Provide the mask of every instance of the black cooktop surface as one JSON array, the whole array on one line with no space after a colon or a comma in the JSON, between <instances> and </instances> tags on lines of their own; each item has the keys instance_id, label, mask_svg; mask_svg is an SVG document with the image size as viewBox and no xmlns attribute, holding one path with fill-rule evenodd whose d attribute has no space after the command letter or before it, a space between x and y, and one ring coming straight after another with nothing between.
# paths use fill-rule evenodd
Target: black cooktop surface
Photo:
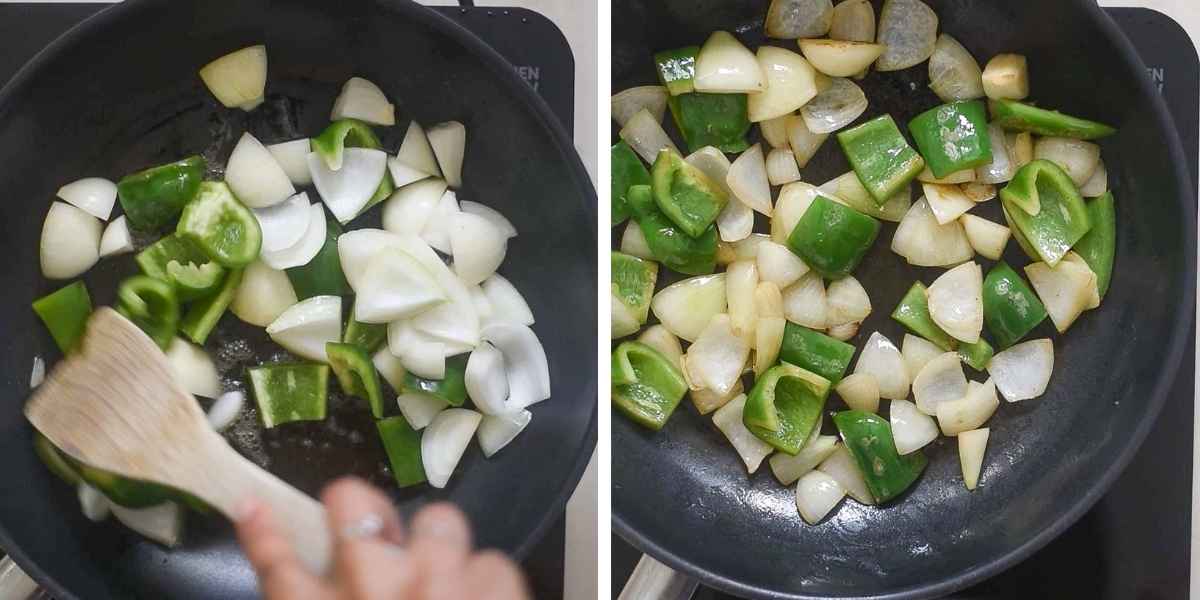
<instances>
[{"instance_id":1,"label":"black cooktop surface","mask_svg":"<svg viewBox=\"0 0 1200 600\"><path fill-rule=\"evenodd\" d=\"M1191 529L1191 491L1195 346L1193 342L1185 353L1178 378L1157 423L1133 461L1106 496L1075 525L1032 557L1001 575L950 597L975 600L995 600L1017 598L1065 598L1162 600L1188 597ZM1176 121L1194 181L1200 166L1198 155L1198 121L1200 117L1200 63L1191 39L1177 23L1160 13L1146 9L1117 8L1108 10L1138 48ZM614 533L612 537L612 590L615 599L641 555ZM728 600L734 597L703 587L693 596L697 600Z\"/></svg>"},{"instance_id":2,"label":"black cooktop surface","mask_svg":"<svg viewBox=\"0 0 1200 600\"><path fill-rule=\"evenodd\" d=\"M507 59L524 79L537 90L570 134L574 120L574 59L567 41L553 23L540 14L526 9L433 7L438 11L475 33ZM61 3L0 3L0 85L6 83L27 61L64 31L104 8L105 4ZM524 562L523 566L537 598L562 598L564 585L563 578L565 542L565 518L560 518Z\"/></svg>"}]
</instances>

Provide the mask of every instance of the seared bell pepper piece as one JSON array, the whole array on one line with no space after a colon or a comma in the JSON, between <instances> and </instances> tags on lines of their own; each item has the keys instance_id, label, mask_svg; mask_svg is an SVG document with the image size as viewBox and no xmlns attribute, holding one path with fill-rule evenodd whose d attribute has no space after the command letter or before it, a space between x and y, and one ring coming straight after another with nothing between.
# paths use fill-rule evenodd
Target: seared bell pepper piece
<instances>
[{"instance_id":1,"label":"seared bell pepper piece","mask_svg":"<svg viewBox=\"0 0 1200 600\"><path fill-rule=\"evenodd\" d=\"M403 380L401 393L424 393L442 399L452 406L457 407L462 406L468 395L465 387L464 376L468 355L464 354L446 359L444 378L437 380L429 379L420 377L410 372L406 372Z\"/></svg>"},{"instance_id":2,"label":"seared bell pepper piece","mask_svg":"<svg viewBox=\"0 0 1200 600\"><path fill-rule=\"evenodd\" d=\"M49 470L62 481L73 487L79 483L80 477L78 473L53 444L43 435L35 430L33 434L33 443L35 452Z\"/></svg>"},{"instance_id":3,"label":"seared bell pepper piece","mask_svg":"<svg viewBox=\"0 0 1200 600\"><path fill-rule=\"evenodd\" d=\"M639 323L644 324L647 320L651 301L658 274L658 267L657 263L614 251L611 255L611 271L612 285L617 298L629 308L631 313L638 317Z\"/></svg>"},{"instance_id":4,"label":"seared bell pepper piece","mask_svg":"<svg viewBox=\"0 0 1200 600\"><path fill-rule=\"evenodd\" d=\"M268 429L280 424L297 421L324 420L326 413L329 365L305 364L273 364L247 369L250 385L256 400L264 426Z\"/></svg>"},{"instance_id":5,"label":"seared bell pepper piece","mask_svg":"<svg viewBox=\"0 0 1200 600\"><path fill-rule=\"evenodd\" d=\"M1048 110L1011 100L991 100L990 105L993 121L1005 129L1030 132L1038 135L1056 137L1065 137L1088 140L1106 137L1116 133L1116 129L1104 124L1074 117L1055 111Z\"/></svg>"},{"instance_id":6,"label":"seared bell pepper piece","mask_svg":"<svg viewBox=\"0 0 1200 600\"><path fill-rule=\"evenodd\" d=\"M177 162L152 168L124 177L118 184L118 197L129 224L133 229L145 231L157 230L169 225L198 192L206 170L206 162L201 156L193 156Z\"/></svg>"},{"instance_id":7,"label":"seared bell pepper piece","mask_svg":"<svg viewBox=\"0 0 1200 600\"><path fill-rule=\"evenodd\" d=\"M654 56L659 81L664 85L671 96L676 96L693 92L694 88L695 65L699 47L695 46L686 47L658 52Z\"/></svg>"},{"instance_id":8,"label":"seared bell pepper piece","mask_svg":"<svg viewBox=\"0 0 1200 600\"><path fill-rule=\"evenodd\" d=\"M655 202L650 186L634 186L629 189L628 197L634 217L644 236L653 256L665 266L673 271L690 275L701 275L713 273L716 264L717 238L716 226L712 225L698 238L690 237L682 231L664 215Z\"/></svg>"},{"instance_id":9,"label":"seared bell pepper piece","mask_svg":"<svg viewBox=\"0 0 1200 600\"><path fill-rule=\"evenodd\" d=\"M999 193L1010 227L1021 234L1022 239L1029 244L1035 252L1030 258L1043 261L1053 268L1090 229L1091 225L1084 201L1068 174L1056 164L1047 160L1035 160L1019 170L1012 181Z\"/></svg>"},{"instance_id":10,"label":"seared bell pepper piece","mask_svg":"<svg viewBox=\"0 0 1200 600\"><path fill-rule=\"evenodd\" d=\"M167 271L168 264L173 261L182 265L193 264L199 265L210 261L203 251L194 244L183 237L176 234L171 234L160 239L140 252L136 257L135 261L145 275L170 283L171 279Z\"/></svg>"},{"instance_id":11,"label":"seared bell pepper piece","mask_svg":"<svg viewBox=\"0 0 1200 600\"><path fill-rule=\"evenodd\" d=\"M76 281L32 302L32 308L46 326L59 349L65 354L74 349L85 332L87 321L92 312L91 298L83 281Z\"/></svg>"},{"instance_id":12,"label":"seared bell pepper piece","mask_svg":"<svg viewBox=\"0 0 1200 600\"><path fill-rule=\"evenodd\" d=\"M378 374L370 356L362 347L350 343L328 342L326 346L326 353L331 367L339 382L341 389L345 394L362 398L367 400L373 416L377 419L383 418L383 398Z\"/></svg>"},{"instance_id":13,"label":"seared bell pepper piece","mask_svg":"<svg viewBox=\"0 0 1200 600\"><path fill-rule=\"evenodd\" d=\"M175 233L199 248L212 260L226 267L241 268L254 261L259 255L261 249L262 233L257 219L252 212L236 198L228 186L222 182L203 182L196 198L185 207Z\"/></svg>"},{"instance_id":14,"label":"seared bell pepper piece","mask_svg":"<svg viewBox=\"0 0 1200 600\"><path fill-rule=\"evenodd\" d=\"M954 350L957 345L955 340L934 323L929 312L926 286L919 281L913 284L892 313L892 318L914 333L947 351Z\"/></svg>"},{"instance_id":15,"label":"seared bell pepper piece","mask_svg":"<svg viewBox=\"0 0 1200 600\"><path fill-rule=\"evenodd\" d=\"M180 317L179 303L171 285L163 281L144 275L129 277L121 283L117 292L118 304L117 311L140 328L164 350L169 346L174 336Z\"/></svg>"},{"instance_id":16,"label":"seared bell pepper piece","mask_svg":"<svg viewBox=\"0 0 1200 600\"><path fill-rule=\"evenodd\" d=\"M988 132L987 109L982 100L973 100L942 105L924 112L910 121L909 128L919 151L936 178L945 177L954 172L973 168L991 163L993 159L991 140Z\"/></svg>"},{"instance_id":17,"label":"seared bell pepper piece","mask_svg":"<svg viewBox=\"0 0 1200 600\"><path fill-rule=\"evenodd\" d=\"M651 185L650 173L637 155L623 140L611 147L611 208L612 214L611 225L615 226L628 218L631 213L628 203L627 194L630 187L634 185Z\"/></svg>"},{"instance_id":18,"label":"seared bell pepper piece","mask_svg":"<svg viewBox=\"0 0 1200 600\"><path fill-rule=\"evenodd\" d=\"M304 300L315 296L330 295L342 296L352 293L342 270L337 245L337 239L342 233L341 225L334 219L327 217L327 235L323 246L314 258L305 265L284 270L293 286L299 300Z\"/></svg>"},{"instance_id":19,"label":"seared bell pepper piece","mask_svg":"<svg viewBox=\"0 0 1200 600\"><path fill-rule=\"evenodd\" d=\"M687 163L675 152L665 149L657 156L652 172L652 190L659 209L682 231L692 238L698 238L705 234L728 201L727 195L717 182L712 181L702 171Z\"/></svg>"},{"instance_id":20,"label":"seared bell pepper piece","mask_svg":"<svg viewBox=\"0 0 1200 600\"><path fill-rule=\"evenodd\" d=\"M1021 276L1005 262L1001 261L990 270L984 280L982 291L982 300L985 324L995 339L999 348L1004 349L1018 342L1046 318L1047 313L1042 302Z\"/></svg>"},{"instance_id":21,"label":"seared bell pepper piece","mask_svg":"<svg viewBox=\"0 0 1200 600\"><path fill-rule=\"evenodd\" d=\"M223 282L226 271L222 266L213 261L207 261L201 264L189 262L183 263L173 260L167 263L168 282L172 285L176 292L177 298L182 302L186 302L209 296L217 292Z\"/></svg>"},{"instance_id":22,"label":"seared bell pepper piece","mask_svg":"<svg viewBox=\"0 0 1200 600\"><path fill-rule=\"evenodd\" d=\"M882 504L900 495L916 481L928 463L924 454L919 450L905 455L898 455L890 425L886 420L870 412L855 410L838 412L833 418L846 447L858 466L869 491L877 503Z\"/></svg>"},{"instance_id":23,"label":"seared bell pepper piece","mask_svg":"<svg viewBox=\"0 0 1200 600\"><path fill-rule=\"evenodd\" d=\"M352 147L380 150L383 145L369 124L353 119L342 119L332 123L318 136L311 140L312 149L324 160L331 170L337 170L341 168L345 148ZM385 173L375 193L363 208L360 214L386 199L395 189L389 171Z\"/></svg>"},{"instance_id":24,"label":"seared bell pepper piece","mask_svg":"<svg viewBox=\"0 0 1200 600\"><path fill-rule=\"evenodd\" d=\"M890 115L883 115L875 119L837 134L838 140L859 180L872 196L877 204L882 205L919 175L925 166L925 161L906 141Z\"/></svg>"},{"instance_id":25,"label":"seared bell pepper piece","mask_svg":"<svg viewBox=\"0 0 1200 600\"><path fill-rule=\"evenodd\" d=\"M643 426L656 431L663 427L689 388L678 366L656 350L642 343L630 341L622 343L613 352L611 362L612 400L615 407L629 418Z\"/></svg>"},{"instance_id":26,"label":"seared bell pepper piece","mask_svg":"<svg viewBox=\"0 0 1200 600\"><path fill-rule=\"evenodd\" d=\"M406 487L426 482L421 453L421 433L413 429L403 416L395 416L375 422L388 459L393 476L399 487Z\"/></svg>"},{"instance_id":27,"label":"seared bell pepper piece","mask_svg":"<svg viewBox=\"0 0 1200 600\"><path fill-rule=\"evenodd\" d=\"M959 345L958 354L962 361L966 363L974 369L978 371L984 371L989 363L994 354L994 348L985 340L981 336L977 342L970 344L963 343Z\"/></svg>"},{"instance_id":28,"label":"seared bell pepper piece","mask_svg":"<svg viewBox=\"0 0 1200 600\"><path fill-rule=\"evenodd\" d=\"M689 151L693 152L707 146L713 146L727 153L740 153L749 147L746 136L750 129L747 98L746 94L714 94L695 92L669 97L668 103L674 122L686 141Z\"/></svg>"},{"instance_id":29,"label":"seared bell pepper piece","mask_svg":"<svg viewBox=\"0 0 1200 600\"><path fill-rule=\"evenodd\" d=\"M785 325L784 337L780 348L780 360L817 374L835 385L842 379L855 351L854 346L813 330L788 321Z\"/></svg>"},{"instance_id":30,"label":"seared bell pepper piece","mask_svg":"<svg viewBox=\"0 0 1200 600\"><path fill-rule=\"evenodd\" d=\"M179 329L184 335L197 344L203 345L231 303L235 292L242 281L243 269L229 271L225 277L219 290L214 294L192 303L180 322Z\"/></svg>"},{"instance_id":31,"label":"seared bell pepper piece","mask_svg":"<svg viewBox=\"0 0 1200 600\"><path fill-rule=\"evenodd\" d=\"M1104 297L1110 285L1116 245L1115 232L1116 227L1114 198L1110 191L1086 203L1091 227L1087 234L1074 245L1074 251L1081 256L1097 276L1097 283L1100 296Z\"/></svg>"},{"instance_id":32,"label":"seared bell pepper piece","mask_svg":"<svg viewBox=\"0 0 1200 600\"><path fill-rule=\"evenodd\" d=\"M387 324L367 324L356 321L353 317L354 312L352 308L345 327L342 341L349 344L353 344L361 348L369 354L374 353L386 339L387 333Z\"/></svg>"},{"instance_id":33,"label":"seared bell pepper piece","mask_svg":"<svg viewBox=\"0 0 1200 600\"><path fill-rule=\"evenodd\" d=\"M747 399L743 414L743 422L754 435L778 450L791 455L797 454L820 421L825 402L830 388L829 380L807 370L785 363L770 368L756 382Z\"/></svg>"},{"instance_id":34,"label":"seared bell pepper piece","mask_svg":"<svg viewBox=\"0 0 1200 600\"><path fill-rule=\"evenodd\" d=\"M880 228L879 221L844 205L817 195L788 237L788 244L791 250L800 257L813 269L828 279L840 279L850 274L857 266L876 239Z\"/></svg>"}]
</instances>

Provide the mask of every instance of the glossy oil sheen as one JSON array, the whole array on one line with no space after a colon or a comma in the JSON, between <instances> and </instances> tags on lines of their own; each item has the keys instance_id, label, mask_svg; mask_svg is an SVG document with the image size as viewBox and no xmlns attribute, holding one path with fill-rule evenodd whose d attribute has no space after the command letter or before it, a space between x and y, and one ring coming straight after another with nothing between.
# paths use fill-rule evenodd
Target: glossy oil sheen
<instances>
[{"instance_id":1,"label":"glossy oil sheen","mask_svg":"<svg viewBox=\"0 0 1200 600\"><path fill-rule=\"evenodd\" d=\"M34 355L57 360L55 345L28 304L63 284L42 279L37 258L40 225L57 187L86 175L112 179L200 152L208 159L212 178L246 129L268 144L318 134L327 126L332 103L346 80L355 75L375 81L397 105L398 126L379 130L384 146L394 153L412 117L427 125L453 119L464 123L469 134L462 196L503 211L519 230L500 272L524 293L538 321L533 327L547 349L553 398L536 406L530 426L502 452L487 460L473 443L446 489L396 488L366 402L344 397L331 385L328 418L321 422L284 424L264 433L249 408L227 433L237 449L310 494L340 474L358 474L385 488L406 515L432 500L452 500L464 509L475 526L477 543L524 555L560 513L592 450L596 424L596 207L593 189L569 142L547 108L501 58L453 22L411 2L396 0L132 0L104 11L42 52L0 95L0 229L8 293L0 295L0 329L7 335L0 356L0 447L5 476L0 479L0 544L58 598L244 599L257 596L255 581L224 520L189 514L183 547L169 552L110 523L91 525L80 513L74 492L41 465L31 448L31 430L21 413ZM267 44L270 62L266 102L251 115L219 107L195 73L205 63L232 50L258 43ZM229 387L244 388L243 368L286 356L263 332L227 314L206 343ZM135 271L132 255L102 261L85 277L96 304L111 302L118 279ZM378 209L353 225L378 227ZM388 401L387 415L398 414L394 401Z\"/></svg>"},{"instance_id":2,"label":"glossy oil sheen","mask_svg":"<svg viewBox=\"0 0 1200 600\"><path fill-rule=\"evenodd\" d=\"M1100 141L1117 203L1117 252L1111 288L1101 307L1081 317L1066 336L1058 337L1047 320L1030 337L1055 337L1056 369L1044 398L1002 406L993 419L979 489L969 493L962 484L956 443L945 437L922 449L931 462L912 489L881 509L846 501L817 526L805 525L796 510L793 490L781 486L765 468L751 477L720 431L691 407L680 407L661 432L653 433L613 415L613 524L619 534L660 560L740 596L758 598L874 597L923 598L943 595L1001 571L1030 554L1081 516L1117 476L1148 431L1172 383L1194 310L1195 262L1195 198L1172 123L1127 40L1094 4L1083 0L931 1L944 31L956 37L982 63L998 52L1023 51L1030 57L1032 95L1040 104L1119 126L1119 134ZM768 0L613 0L613 90L654 82L653 51L701 42L715 28L737 32L748 42L758 45ZM910 267L888 249L896 225L887 223L855 274L871 294L873 312L852 342L859 346L873 330L899 340L904 330L888 316L915 280L930 284L943 269ZM856 124L888 112L901 124L941 102L929 89L926 64L911 69L870 76L861 84L872 104ZM850 169L835 140L827 140L803 174L805 181L826 182ZM994 200L974 209L981 216L1001 223L999 202ZM1012 242L1003 256L1013 266L1030 262ZM986 272L993 262L977 257ZM834 396L826 410L842 406Z\"/></svg>"}]
</instances>

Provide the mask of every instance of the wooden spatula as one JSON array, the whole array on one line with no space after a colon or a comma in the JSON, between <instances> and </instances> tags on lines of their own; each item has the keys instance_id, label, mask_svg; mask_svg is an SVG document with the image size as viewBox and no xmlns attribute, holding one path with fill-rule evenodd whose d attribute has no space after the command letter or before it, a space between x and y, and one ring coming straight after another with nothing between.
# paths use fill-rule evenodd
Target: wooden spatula
<instances>
[{"instance_id":1,"label":"wooden spatula","mask_svg":"<svg viewBox=\"0 0 1200 600\"><path fill-rule=\"evenodd\" d=\"M330 541L324 508L319 503L239 455L210 426L195 400L175 379L163 353L139 328L110 308L101 308L91 317L80 351L62 361L26 404L25 413L30 422L55 445L79 461L127 477L162 484L193 494L232 519L238 504L251 495L270 505L276 525L287 531L299 556L313 572L324 574L329 567Z\"/></svg>"}]
</instances>

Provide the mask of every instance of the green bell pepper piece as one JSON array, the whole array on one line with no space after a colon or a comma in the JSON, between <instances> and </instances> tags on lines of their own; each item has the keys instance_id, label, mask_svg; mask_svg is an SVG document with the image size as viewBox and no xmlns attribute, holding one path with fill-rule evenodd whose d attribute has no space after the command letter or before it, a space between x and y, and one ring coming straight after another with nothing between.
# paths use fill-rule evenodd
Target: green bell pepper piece
<instances>
[{"instance_id":1,"label":"green bell pepper piece","mask_svg":"<svg viewBox=\"0 0 1200 600\"><path fill-rule=\"evenodd\" d=\"M200 156L192 156L183 160L149 169L124 177L118 184L118 197L129 224L133 229L145 231L157 230L169 225L198 192L206 170L206 161Z\"/></svg>"},{"instance_id":2,"label":"green bell pepper piece","mask_svg":"<svg viewBox=\"0 0 1200 600\"><path fill-rule=\"evenodd\" d=\"M830 387L830 381L807 370L786 363L769 368L755 383L746 401L742 421L754 435L778 450L791 455L798 454L815 427L819 426L822 413Z\"/></svg>"},{"instance_id":3,"label":"green bell pepper piece","mask_svg":"<svg viewBox=\"0 0 1200 600\"><path fill-rule=\"evenodd\" d=\"M87 322L92 312L91 299L85 284L81 281L76 281L32 302L32 308L46 326L59 349L65 354L76 348L86 329Z\"/></svg>"},{"instance_id":4,"label":"green bell pepper piece","mask_svg":"<svg viewBox=\"0 0 1200 600\"><path fill-rule=\"evenodd\" d=\"M173 288L166 282L144 275L126 278L117 289L118 311L141 329L164 350L169 346L174 336L180 317L180 307Z\"/></svg>"},{"instance_id":5,"label":"green bell pepper piece","mask_svg":"<svg viewBox=\"0 0 1200 600\"><path fill-rule=\"evenodd\" d=\"M892 318L914 333L946 351L953 351L957 345L956 340L947 334L934 323L929 312L926 286L919 281L913 284L892 313Z\"/></svg>"},{"instance_id":6,"label":"green bell pepper piece","mask_svg":"<svg viewBox=\"0 0 1200 600\"><path fill-rule=\"evenodd\" d=\"M611 278L616 297L624 303L638 318L643 325L647 320L651 301L658 274L658 264L615 251L611 255Z\"/></svg>"},{"instance_id":7,"label":"green bell pepper piece","mask_svg":"<svg viewBox=\"0 0 1200 600\"><path fill-rule=\"evenodd\" d=\"M80 481L80 476L74 468L51 442L36 429L33 433L33 445L36 454L53 474L72 487L76 486Z\"/></svg>"},{"instance_id":8,"label":"green bell pepper piece","mask_svg":"<svg viewBox=\"0 0 1200 600\"><path fill-rule=\"evenodd\" d=\"M271 364L248 369L249 382L257 403L264 426L269 429L277 425L289 422L323 420L326 415L329 365L307 364Z\"/></svg>"},{"instance_id":9,"label":"green bell pepper piece","mask_svg":"<svg viewBox=\"0 0 1200 600\"><path fill-rule=\"evenodd\" d=\"M435 380L420 377L410 372L406 372L403 380L401 393L424 393L442 399L452 406L461 407L467 398L467 392L465 387L464 376L468 355L464 354L446 359L445 372L443 379Z\"/></svg>"},{"instance_id":10,"label":"green bell pepper piece","mask_svg":"<svg viewBox=\"0 0 1200 600\"><path fill-rule=\"evenodd\" d=\"M920 153L935 176L941 178L958 171L977 167L991 163L993 159L991 140L988 132L987 109L982 100L972 100L941 105L919 115L910 121L909 129Z\"/></svg>"},{"instance_id":11,"label":"green bell pepper piece","mask_svg":"<svg viewBox=\"0 0 1200 600\"><path fill-rule=\"evenodd\" d=\"M1001 349L1005 349L1019 341L1047 317L1047 313L1041 301L1020 275L1002 260L990 270L984 280L982 291L982 300L985 324Z\"/></svg>"},{"instance_id":12,"label":"green bell pepper piece","mask_svg":"<svg viewBox=\"0 0 1200 600\"><path fill-rule=\"evenodd\" d=\"M329 295L342 296L352 293L342 270L337 245L337 239L342 233L341 225L335 219L327 218L327 232L326 239L321 249L309 263L302 266L286 269L285 272L291 282L299 300L303 300L316 296Z\"/></svg>"},{"instance_id":13,"label":"green bell pepper piece","mask_svg":"<svg viewBox=\"0 0 1200 600\"><path fill-rule=\"evenodd\" d=\"M655 349L639 342L629 341L621 344L614 350L611 361L612 401L615 407L629 418L643 426L656 431L662 428L687 391L688 386L679 367Z\"/></svg>"},{"instance_id":14,"label":"green bell pepper piece","mask_svg":"<svg viewBox=\"0 0 1200 600\"><path fill-rule=\"evenodd\" d=\"M1074 251L1081 256L1097 276L1097 283L1100 296L1104 297L1110 285L1116 247L1115 200L1110 191L1103 195L1087 202L1087 207L1091 229L1074 245Z\"/></svg>"},{"instance_id":15,"label":"green bell pepper piece","mask_svg":"<svg viewBox=\"0 0 1200 600\"><path fill-rule=\"evenodd\" d=\"M855 410L838 412L833 418L847 449L855 461L873 498L881 504L898 496L915 482L929 462L920 450L906 455L899 455L896 449L890 425L886 420L870 412Z\"/></svg>"},{"instance_id":16,"label":"green bell pepper piece","mask_svg":"<svg viewBox=\"0 0 1200 600\"><path fill-rule=\"evenodd\" d=\"M650 173L637 155L626 142L621 141L611 147L611 208L612 214L611 225L615 226L628 218L631 213L628 203L627 194L630 187L634 185L651 185Z\"/></svg>"},{"instance_id":17,"label":"green bell pepper piece","mask_svg":"<svg viewBox=\"0 0 1200 600\"><path fill-rule=\"evenodd\" d=\"M664 85L671 96L676 96L693 92L696 60L699 49L698 45L657 52L654 57L658 79Z\"/></svg>"},{"instance_id":18,"label":"green bell pepper piece","mask_svg":"<svg viewBox=\"0 0 1200 600\"><path fill-rule=\"evenodd\" d=\"M384 410L383 398L378 374L370 356L362 347L351 343L329 342L326 345L326 353L331 367L339 382L341 389L345 394L366 399L375 418L382 419Z\"/></svg>"},{"instance_id":19,"label":"green bell pepper piece","mask_svg":"<svg viewBox=\"0 0 1200 600\"><path fill-rule=\"evenodd\" d=\"M878 204L882 205L919 175L925 166L925 161L907 142L890 115L884 115L855 127L838 133L837 138L853 169L861 182Z\"/></svg>"},{"instance_id":20,"label":"green bell pepper piece","mask_svg":"<svg viewBox=\"0 0 1200 600\"><path fill-rule=\"evenodd\" d=\"M1106 137L1116 133L1116 129L1104 124L1074 117L1057 112L1010 100L991 100L990 105L993 121L1005 129L1030 132L1038 135L1056 137L1064 137L1088 140Z\"/></svg>"},{"instance_id":21,"label":"green bell pepper piece","mask_svg":"<svg viewBox=\"0 0 1200 600\"><path fill-rule=\"evenodd\" d=\"M716 266L717 234L715 225L710 226L701 237L694 238L687 235L674 225L659 209L653 198L650 186L634 186L629 189L628 199L636 221L641 229L653 256L669 269L680 273L692 275L712 274Z\"/></svg>"},{"instance_id":22,"label":"green bell pepper piece","mask_svg":"<svg viewBox=\"0 0 1200 600\"><path fill-rule=\"evenodd\" d=\"M413 429L403 416L396 416L376 421L377 430L389 460L390 467L398 487L406 487L426 482L421 453L421 433Z\"/></svg>"},{"instance_id":23,"label":"green bell pepper piece","mask_svg":"<svg viewBox=\"0 0 1200 600\"><path fill-rule=\"evenodd\" d=\"M966 363L974 369L978 371L984 371L989 363L994 354L994 348L985 340L981 336L977 342L970 344L964 343L960 344L957 352L962 361Z\"/></svg>"},{"instance_id":24,"label":"green bell pepper piece","mask_svg":"<svg viewBox=\"0 0 1200 600\"><path fill-rule=\"evenodd\" d=\"M176 234L171 234L160 239L140 252L134 260L144 274L171 284L171 278L167 270L169 263L173 261L183 265L192 264L201 265L210 261L203 251L183 237Z\"/></svg>"},{"instance_id":25,"label":"green bell pepper piece","mask_svg":"<svg viewBox=\"0 0 1200 600\"><path fill-rule=\"evenodd\" d=\"M784 335L780 351L780 359L784 362L817 374L835 385L842 379L856 350L854 346L813 330L788 321L785 325Z\"/></svg>"},{"instance_id":26,"label":"green bell pepper piece","mask_svg":"<svg viewBox=\"0 0 1200 600\"><path fill-rule=\"evenodd\" d=\"M674 122L686 141L689 151L693 152L707 146L713 146L727 153L740 153L750 147L746 138L751 126L748 117L748 103L746 94L714 94L694 92L670 97L668 103Z\"/></svg>"},{"instance_id":27,"label":"green bell pepper piece","mask_svg":"<svg viewBox=\"0 0 1200 600\"><path fill-rule=\"evenodd\" d=\"M875 241L880 229L879 221L823 196L817 196L803 215L788 237L788 244L791 250L800 257L814 270L829 279L840 279L850 274L857 266Z\"/></svg>"},{"instance_id":28,"label":"green bell pepper piece","mask_svg":"<svg viewBox=\"0 0 1200 600\"><path fill-rule=\"evenodd\" d=\"M719 214L728 201L725 191L697 168L685 162L681 156L665 148L658 155L652 169L652 189L655 201L660 209L681 231L693 238L702 237L714 223Z\"/></svg>"},{"instance_id":29,"label":"green bell pepper piece","mask_svg":"<svg viewBox=\"0 0 1200 600\"><path fill-rule=\"evenodd\" d=\"M369 354L374 353L386 340L387 324L367 324L356 321L353 317L354 312L352 308L345 327L342 342L355 345L361 348Z\"/></svg>"},{"instance_id":30,"label":"green bell pepper piece","mask_svg":"<svg viewBox=\"0 0 1200 600\"><path fill-rule=\"evenodd\" d=\"M1001 202L1001 208L1006 224L1008 224L1013 238L1024 253L1028 256L1037 256L1037 251L1033 246L1024 236L1019 229L1012 227L1013 220L1009 214L1008 208Z\"/></svg>"},{"instance_id":31,"label":"green bell pepper piece","mask_svg":"<svg viewBox=\"0 0 1200 600\"><path fill-rule=\"evenodd\" d=\"M1019 170L1012 181L999 192L1011 228L1020 232L1024 240L1032 246L1036 253L1030 255L1031 259L1044 261L1053 268L1090 229L1091 225L1086 206L1076 187L1066 172L1053 162L1046 160L1035 160Z\"/></svg>"},{"instance_id":32,"label":"green bell pepper piece","mask_svg":"<svg viewBox=\"0 0 1200 600\"><path fill-rule=\"evenodd\" d=\"M219 290L214 294L193 303L184 315L179 325L179 329L184 335L197 344L203 345L231 303L235 293L242 280L243 270L237 269L228 272Z\"/></svg>"},{"instance_id":33,"label":"green bell pepper piece","mask_svg":"<svg viewBox=\"0 0 1200 600\"><path fill-rule=\"evenodd\" d=\"M262 233L257 219L251 210L238 201L228 186L222 182L202 182L198 196L186 206L177 227L176 233L199 248L212 260L226 267L235 268L244 267L256 259L261 249Z\"/></svg>"},{"instance_id":34,"label":"green bell pepper piece","mask_svg":"<svg viewBox=\"0 0 1200 600\"><path fill-rule=\"evenodd\" d=\"M311 139L311 147L326 163L330 169L337 170L341 168L345 147L356 147L372 149L381 149L382 143L369 124L355 119L342 119L332 123L320 134L316 137Z\"/></svg>"},{"instance_id":35,"label":"green bell pepper piece","mask_svg":"<svg viewBox=\"0 0 1200 600\"><path fill-rule=\"evenodd\" d=\"M215 261L208 261L198 265L194 263L181 263L172 259L167 265L168 282L174 287L178 299L182 302L186 302L206 297L215 293L219 290L224 279L226 270Z\"/></svg>"}]
</instances>

